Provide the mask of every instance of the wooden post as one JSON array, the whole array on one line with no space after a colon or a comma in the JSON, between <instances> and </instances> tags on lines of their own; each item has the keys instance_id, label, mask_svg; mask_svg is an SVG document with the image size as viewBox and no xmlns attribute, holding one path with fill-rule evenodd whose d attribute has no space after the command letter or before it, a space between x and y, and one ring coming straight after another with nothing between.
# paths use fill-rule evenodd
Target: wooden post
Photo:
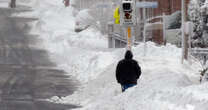
<instances>
[{"instance_id":1,"label":"wooden post","mask_svg":"<svg viewBox=\"0 0 208 110\"><path fill-rule=\"evenodd\" d=\"M189 42L188 44L189 38L188 39L189 35L187 34L185 34L184 37L185 37L184 42L185 46L184 44L184 50L185 48L184 52L185 52L184 56L185 60L188 60L188 54ZM184 16L185 24L187 21L187 17L186 13L187 15L185 3L184 4L184 9L185 13L184 11ZM189 27L184 27L187 28Z\"/></svg>"},{"instance_id":2,"label":"wooden post","mask_svg":"<svg viewBox=\"0 0 208 110\"><path fill-rule=\"evenodd\" d=\"M183 62L184 58L186 60L188 60L188 35L185 34L185 30L186 16L186 11L185 0L182 0L182 10L181 8L182 16L182 29L181 27L182 31L182 64Z\"/></svg>"},{"instance_id":3,"label":"wooden post","mask_svg":"<svg viewBox=\"0 0 208 110\"><path fill-rule=\"evenodd\" d=\"M185 52L184 57L185 60L188 60L188 47L189 49L188 40L188 36L189 35L185 34L185 46L184 44L185 48L184 46L185 51L183 52Z\"/></svg>"}]
</instances>

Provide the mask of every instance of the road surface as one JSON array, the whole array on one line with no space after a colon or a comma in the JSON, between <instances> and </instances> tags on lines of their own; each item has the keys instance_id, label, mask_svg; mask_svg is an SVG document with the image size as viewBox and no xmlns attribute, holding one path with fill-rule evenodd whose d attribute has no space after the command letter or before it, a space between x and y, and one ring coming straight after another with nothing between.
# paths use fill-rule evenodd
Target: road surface
<instances>
[{"instance_id":1,"label":"road surface","mask_svg":"<svg viewBox=\"0 0 208 110\"><path fill-rule=\"evenodd\" d=\"M56 69L56 65L50 61L48 53L45 50L36 48L33 45L40 42L38 42L38 35L31 35L27 32L31 29L27 22L31 22L37 19L32 18L14 17L10 17L10 14L20 12L13 9L0 8L0 110L67 110L71 108L75 108L79 106L73 105L68 105L51 103L43 100L55 96L61 97L69 95L73 93L78 85L76 81L71 77L66 75L66 72L62 70Z\"/></svg>"}]
</instances>

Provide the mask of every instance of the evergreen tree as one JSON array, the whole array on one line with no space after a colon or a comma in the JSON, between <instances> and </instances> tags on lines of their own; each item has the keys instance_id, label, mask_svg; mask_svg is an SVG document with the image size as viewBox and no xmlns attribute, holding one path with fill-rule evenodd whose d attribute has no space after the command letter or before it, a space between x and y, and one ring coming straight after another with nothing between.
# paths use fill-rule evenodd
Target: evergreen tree
<instances>
[{"instance_id":1,"label":"evergreen tree","mask_svg":"<svg viewBox=\"0 0 208 110\"><path fill-rule=\"evenodd\" d=\"M196 0L198 1L200 6L202 6L206 0Z\"/></svg>"},{"instance_id":2,"label":"evergreen tree","mask_svg":"<svg viewBox=\"0 0 208 110\"><path fill-rule=\"evenodd\" d=\"M201 23L203 28L203 32L202 39L204 46L204 47L208 47L208 0L206 0L206 2L202 5L201 9L202 23Z\"/></svg>"},{"instance_id":3,"label":"evergreen tree","mask_svg":"<svg viewBox=\"0 0 208 110\"><path fill-rule=\"evenodd\" d=\"M203 31L202 26L202 22L201 24L202 20L201 11L201 7L203 3L203 1L201 0L191 0L189 5L188 8L188 13L190 21L192 21L194 24L194 35L192 37L192 45L195 47L201 47L202 45L202 40L203 42L202 37Z\"/></svg>"}]
</instances>

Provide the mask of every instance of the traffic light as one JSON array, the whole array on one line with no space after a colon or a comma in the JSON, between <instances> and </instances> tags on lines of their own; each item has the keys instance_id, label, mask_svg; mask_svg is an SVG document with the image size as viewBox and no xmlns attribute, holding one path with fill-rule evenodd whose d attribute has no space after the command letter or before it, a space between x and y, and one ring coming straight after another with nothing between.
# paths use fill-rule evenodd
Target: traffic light
<instances>
[{"instance_id":1,"label":"traffic light","mask_svg":"<svg viewBox=\"0 0 208 110\"><path fill-rule=\"evenodd\" d=\"M123 9L123 11L128 12L132 11L132 2L130 1L124 1L122 5Z\"/></svg>"},{"instance_id":2,"label":"traffic light","mask_svg":"<svg viewBox=\"0 0 208 110\"><path fill-rule=\"evenodd\" d=\"M124 13L125 19L131 19L132 17L131 13L127 12Z\"/></svg>"},{"instance_id":3,"label":"traffic light","mask_svg":"<svg viewBox=\"0 0 208 110\"><path fill-rule=\"evenodd\" d=\"M122 25L131 26L136 24L136 20L135 9L136 11L135 4L135 0L122 0L121 5L121 23Z\"/></svg>"}]
</instances>

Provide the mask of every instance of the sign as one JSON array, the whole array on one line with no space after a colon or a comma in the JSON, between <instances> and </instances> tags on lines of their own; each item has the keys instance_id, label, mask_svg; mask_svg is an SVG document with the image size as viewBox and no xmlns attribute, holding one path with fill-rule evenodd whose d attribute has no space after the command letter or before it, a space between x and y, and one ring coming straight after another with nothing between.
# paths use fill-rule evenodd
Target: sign
<instances>
[{"instance_id":1,"label":"sign","mask_svg":"<svg viewBox=\"0 0 208 110\"><path fill-rule=\"evenodd\" d=\"M136 7L139 8L157 8L158 6L158 2L136 2Z\"/></svg>"},{"instance_id":2,"label":"sign","mask_svg":"<svg viewBox=\"0 0 208 110\"><path fill-rule=\"evenodd\" d=\"M185 34L188 34L189 35L193 33L193 29L194 25L193 22L186 22L184 27L185 29L184 30Z\"/></svg>"},{"instance_id":3,"label":"sign","mask_svg":"<svg viewBox=\"0 0 208 110\"><path fill-rule=\"evenodd\" d=\"M111 6L108 4L97 4L96 7L99 8L107 8Z\"/></svg>"}]
</instances>

